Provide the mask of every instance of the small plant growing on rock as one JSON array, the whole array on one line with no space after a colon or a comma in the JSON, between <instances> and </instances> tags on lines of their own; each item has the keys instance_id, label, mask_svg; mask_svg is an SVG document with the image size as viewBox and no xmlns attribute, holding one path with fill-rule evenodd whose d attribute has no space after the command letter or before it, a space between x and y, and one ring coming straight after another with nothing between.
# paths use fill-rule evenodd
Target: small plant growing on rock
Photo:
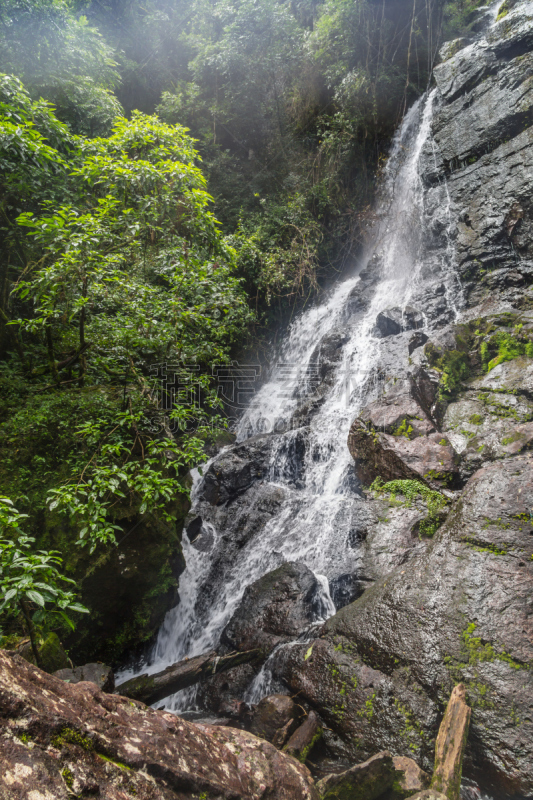
<instances>
[{"instance_id":1,"label":"small plant growing on rock","mask_svg":"<svg viewBox=\"0 0 533 800\"><path fill-rule=\"evenodd\" d=\"M410 425L407 418L405 418L395 431L394 429L393 435L398 437L403 436L409 440L413 431L412 425Z\"/></svg>"},{"instance_id":2,"label":"small plant growing on rock","mask_svg":"<svg viewBox=\"0 0 533 800\"><path fill-rule=\"evenodd\" d=\"M421 497L428 507L428 516L420 522L419 529L420 533L425 536L433 536L441 523L439 513L448 503L447 498L439 492L430 488L419 480L395 480L384 483L381 478L377 477L369 489L379 495L388 494L391 501L395 502L397 493L405 497L404 505L409 508L415 499Z\"/></svg>"}]
</instances>

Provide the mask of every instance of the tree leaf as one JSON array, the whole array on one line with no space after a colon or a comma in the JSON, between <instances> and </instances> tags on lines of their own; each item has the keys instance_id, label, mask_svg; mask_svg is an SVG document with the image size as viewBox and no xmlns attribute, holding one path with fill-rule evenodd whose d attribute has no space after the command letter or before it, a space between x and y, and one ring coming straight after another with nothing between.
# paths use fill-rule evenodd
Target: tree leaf
<instances>
[{"instance_id":1,"label":"tree leaf","mask_svg":"<svg viewBox=\"0 0 533 800\"><path fill-rule=\"evenodd\" d=\"M34 590L28 590L26 593L28 598L37 604L41 606L45 606L45 601L42 595L38 592Z\"/></svg>"}]
</instances>

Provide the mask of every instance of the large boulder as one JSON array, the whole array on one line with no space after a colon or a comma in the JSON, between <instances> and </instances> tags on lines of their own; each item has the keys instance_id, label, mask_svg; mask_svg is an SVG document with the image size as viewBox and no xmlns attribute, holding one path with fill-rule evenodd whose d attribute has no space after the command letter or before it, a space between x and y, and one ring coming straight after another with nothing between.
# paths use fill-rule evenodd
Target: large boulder
<instances>
[{"instance_id":1,"label":"large boulder","mask_svg":"<svg viewBox=\"0 0 533 800\"><path fill-rule=\"evenodd\" d=\"M342 800L346 798L353 800L374 800L382 795L393 783L396 774L392 756L388 751L383 751L370 758L366 762L359 764L341 773L329 775L318 782L317 786L322 800Z\"/></svg>"},{"instance_id":2,"label":"large boulder","mask_svg":"<svg viewBox=\"0 0 533 800\"><path fill-rule=\"evenodd\" d=\"M111 692L115 689L114 673L110 667L98 662L99 663L91 663L75 668L65 668L57 670L53 673L55 677L72 684L88 681L92 682L98 686L98 688L105 692Z\"/></svg>"},{"instance_id":3,"label":"large boulder","mask_svg":"<svg viewBox=\"0 0 533 800\"><path fill-rule=\"evenodd\" d=\"M407 435L391 435L378 432L371 426L366 426L359 417L353 423L349 433L348 447L355 462L356 475L364 485L369 485L378 477L386 481L401 479L423 480L438 486L449 486L455 483L459 474L459 459L449 440L440 433L435 433L410 439L408 431L410 426L406 424Z\"/></svg>"},{"instance_id":4,"label":"large boulder","mask_svg":"<svg viewBox=\"0 0 533 800\"><path fill-rule=\"evenodd\" d=\"M241 445L235 446L221 453L218 457L213 460L205 474L199 499L216 506L227 504L232 502L247 490L255 482L263 478L268 464L268 457L271 441L270 437L262 435L253 437Z\"/></svg>"},{"instance_id":5,"label":"large boulder","mask_svg":"<svg viewBox=\"0 0 533 800\"><path fill-rule=\"evenodd\" d=\"M345 757L366 758L384 747L398 754L411 753L426 770L432 768L434 746L439 724L453 684L463 682L472 717L463 771L493 797L526 796L533 794L533 721L531 716L533 643L533 455L527 454L488 464L473 475L446 520L425 549L415 552L411 559L377 581L360 598L328 620L307 658L309 643L291 647L286 660L284 677L293 692L313 706L333 732L327 744Z\"/></svg>"},{"instance_id":6,"label":"large boulder","mask_svg":"<svg viewBox=\"0 0 533 800\"><path fill-rule=\"evenodd\" d=\"M438 377L429 369L419 367L408 377L387 383L378 399L364 407L351 426L348 439L348 448L355 461L355 473L363 485L369 485L378 477L386 481L397 479L407 479L422 480L435 485L449 486L456 484L460 473L458 457L450 440L438 432L435 417L441 416L438 412Z\"/></svg>"},{"instance_id":7,"label":"large boulder","mask_svg":"<svg viewBox=\"0 0 533 800\"><path fill-rule=\"evenodd\" d=\"M252 800L316 800L318 796L309 772L305 767L249 733L225 727L192 724L172 714L154 710L121 696L104 694L92 683L68 684L37 669L19 657L0 650L0 717L1 721L0 772L0 800L66 800L74 796L95 796L107 800L118 800L132 796L142 800L192 800L199 797Z\"/></svg>"},{"instance_id":8,"label":"large boulder","mask_svg":"<svg viewBox=\"0 0 533 800\"><path fill-rule=\"evenodd\" d=\"M382 337L386 337L399 334L404 331L415 330L424 327L424 317L419 311L407 305L404 309L397 307L385 310L378 314L376 320L376 334Z\"/></svg>"},{"instance_id":9,"label":"large boulder","mask_svg":"<svg viewBox=\"0 0 533 800\"><path fill-rule=\"evenodd\" d=\"M263 698L255 707L249 732L272 743L278 731L285 730L287 736L296 727L298 717L301 712L290 697L276 693Z\"/></svg>"},{"instance_id":10,"label":"large boulder","mask_svg":"<svg viewBox=\"0 0 533 800\"><path fill-rule=\"evenodd\" d=\"M271 571L246 588L241 602L222 634L222 642L231 647L242 651L259 648L268 654L276 645L295 639L315 618L313 602L318 588L318 584L313 572L302 564L294 562L288 562L275 570Z\"/></svg>"}]
</instances>

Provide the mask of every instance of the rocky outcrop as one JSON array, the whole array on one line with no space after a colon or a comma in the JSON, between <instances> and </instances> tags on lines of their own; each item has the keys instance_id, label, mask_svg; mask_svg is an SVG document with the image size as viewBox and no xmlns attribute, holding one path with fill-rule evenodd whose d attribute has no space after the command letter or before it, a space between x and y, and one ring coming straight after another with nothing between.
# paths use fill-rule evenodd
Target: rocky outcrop
<instances>
[{"instance_id":1,"label":"rocky outcrop","mask_svg":"<svg viewBox=\"0 0 533 800\"><path fill-rule=\"evenodd\" d=\"M369 486L378 476L386 481L397 479L421 479L437 486L448 486L454 483L458 473L458 460L455 452L449 441L439 433L435 433L410 439L408 434L394 436L377 432L375 429L367 427L358 419L353 424L349 434L348 447L355 461L356 475L363 484Z\"/></svg>"},{"instance_id":2,"label":"rocky outcrop","mask_svg":"<svg viewBox=\"0 0 533 800\"><path fill-rule=\"evenodd\" d=\"M291 647L284 673L292 691L311 704L343 742L331 738L328 745L337 752L356 756L369 755L386 746L397 754L409 749L426 769L432 767L434 741L444 705L454 683L463 681L473 713L465 763L467 772L494 795L529 795L533 786L533 723L531 717L533 642L532 614L533 582L533 528L530 511L533 506L533 455L524 455L488 464L471 478L447 520L425 550L413 555L407 565L396 568L366 591L356 602L340 611L326 623L321 638L315 640L310 658L304 659L309 645Z\"/></svg>"},{"instance_id":3,"label":"rocky outcrop","mask_svg":"<svg viewBox=\"0 0 533 800\"><path fill-rule=\"evenodd\" d=\"M424 327L424 317L418 310L407 305L405 308L394 308L388 309L379 313L376 319L375 335L385 337L399 334L404 331L414 330Z\"/></svg>"},{"instance_id":4,"label":"rocky outcrop","mask_svg":"<svg viewBox=\"0 0 533 800\"><path fill-rule=\"evenodd\" d=\"M222 642L238 650L260 649L267 654L277 645L291 640L300 634L315 619L313 603L318 587L314 574L302 564L290 562L264 576L246 588L241 603L223 632Z\"/></svg>"},{"instance_id":5,"label":"rocky outcrop","mask_svg":"<svg viewBox=\"0 0 533 800\"><path fill-rule=\"evenodd\" d=\"M233 501L253 484L264 476L269 452L270 437L258 436L250 439L245 443L223 453L211 464L204 477L201 499L206 500L209 504L217 506L227 504Z\"/></svg>"},{"instance_id":6,"label":"rocky outcrop","mask_svg":"<svg viewBox=\"0 0 533 800\"><path fill-rule=\"evenodd\" d=\"M430 372L420 369L409 379L396 381L377 400L365 407L352 425L348 439L348 448L355 461L356 476L367 487L378 477L385 481L397 479L410 479L421 480L439 487L455 485L459 476L459 459L450 441L439 432L431 413L435 408L438 381L432 381Z\"/></svg>"},{"instance_id":7,"label":"rocky outcrop","mask_svg":"<svg viewBox=\"0 0 533 800\"><path fill-rule=\"evenodd\" d=\"M105 692L112 692L115 687L114 675L111 668L101 663L91 663L73 669L67 668L57 670L52 674L56 677L71 684L88 681L94 683L100 689Z\"/></svg>"},{"instance_id":8,"label":"rocky outcrop","mask_svg":"<svg viewBox=\"0 0 533 800\"><path fill-rule=\"evenodd\" d=\"M382 795L393 783L395 776L395 770L393 760L389 752L384 751L342 773L330 775L318 782L317 788L323 800L341 800L346 797L356 800L374 800Z\"/></svg>"},{"instance_id":9,"label":"rocky outcrop","mask_svg":"<svg viewBox=\"0 0 533 800\"><path fill-rule=\"evenodd\" d=\"M530 376L533 366L533 358L520 357L496 366L487 373L469 382L458 399L448 405L443 421L443 431L454 446L461 460L460 470L463 478L469 477L484 464L493 460L511 457L531 448L533 441L533 404L530 391Z\"/></svg>"},{"instance_id":10,"label":"rocky outcrop","mask_svg":"<svg viewBox=\"0 0 533 800\"><path fill-rule=\"evenodd\" d=\"M19 657L0 651L0 717L2 721L0 755L0 799L5 800L66 800L73 796L94 796L114 800L133 796L142 800L192 800L199 797L253 800L317 800L318 796L309 772L304 766L267 743L248 733L230 728L195 725L171 714L151 709L139 703L114 695L103 694L93 683L84 682L70 685L37 669Z\"/></svg>"},{"instance_id":11,"label":"rocky outcrop","mask_svg":"<svg viewBox=\"0 0 533 800\"><path fill-rule=\"evenodd\" d=\"M532 277L533 237L533 208L531 203L530 176L533 165L532 41L531 36L532 3L527 1L515 4L479 41L458 43L457 47L443 52L443 61L434 71L438 92L432 128L437 148L427 147L426 178L432 182L446 176L449 196L458 219L455 233L456 264L470 305L482 304L511 308L528 307ZM428 207L441 191L435 182L428 192Z\"/></svg>"}]
</instances>

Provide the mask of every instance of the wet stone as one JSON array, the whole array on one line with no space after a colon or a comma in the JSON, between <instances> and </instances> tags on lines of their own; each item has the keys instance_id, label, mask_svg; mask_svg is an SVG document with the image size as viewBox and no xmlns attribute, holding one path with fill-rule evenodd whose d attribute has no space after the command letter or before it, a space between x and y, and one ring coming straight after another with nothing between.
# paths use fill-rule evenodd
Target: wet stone
<instances>
[{"instance_id":1,"label":"wet stone","mask_svg":"<svg viewBox=\"0 0 533 800\"><path fill-rule=\"evenodd\" d=\"M376 319L376 335L383 337L393 336L399 334L404 331L415 330L424 326L424 319L422 314L416 309L407 305L404 309L398 307L389 309L379 313Z\"/></svg>"}]
</instances>

